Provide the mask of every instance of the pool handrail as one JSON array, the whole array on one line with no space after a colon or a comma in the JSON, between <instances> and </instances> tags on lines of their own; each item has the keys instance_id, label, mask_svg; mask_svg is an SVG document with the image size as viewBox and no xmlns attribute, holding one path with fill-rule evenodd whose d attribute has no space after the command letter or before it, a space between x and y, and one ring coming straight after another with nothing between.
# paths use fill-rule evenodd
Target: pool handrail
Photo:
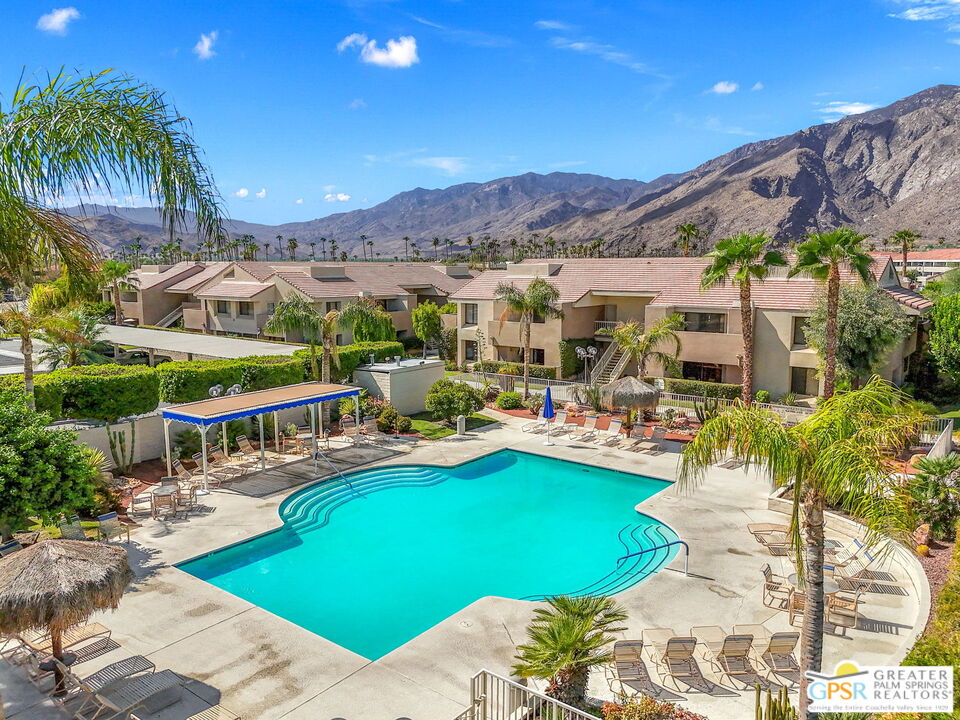
<instances>
[{"instance_id":1,"label":"pool handrail","mask_svg":"<svg viewBox=\"0 0 960 720\"><path fill-rule=\"evenodd\" d=\"M653 547L641 549L640 551L628 554L618 558L617 563L618 568L624 560L650 552L670 547L678 544L683 546L685 551L684 568L684 575L689 576L688 570L689 556L689 546L686 541L678 539Z\"/></svg>"}]
</instances>

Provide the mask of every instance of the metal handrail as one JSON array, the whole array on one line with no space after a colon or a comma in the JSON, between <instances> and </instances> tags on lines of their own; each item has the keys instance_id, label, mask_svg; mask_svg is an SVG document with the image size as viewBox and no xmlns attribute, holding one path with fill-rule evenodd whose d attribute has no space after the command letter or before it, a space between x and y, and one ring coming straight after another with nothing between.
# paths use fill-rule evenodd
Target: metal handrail
<instances>
[{"instance_id":1,"label":"metal handrail","mask_svg":"<svg viewBox=\"0 0 960 720\"><path fill-rule=\"evenodd\" d=\"M660 545L643 549L637 552L628 554L617 559L617 565L619 568L623 561L629 558L634 557L650 552L670 547L678 544L683 545L685 550L684 571L684 576L689 576L688 570L689 556L689 546L687 542L682 540L676 540Z\"/></svg>"},{"instance_id":2,"label":"metal handrail","mask_svg":"<svg viewBox=\"0 0 960 720\"><path fill-rule=\"evenodd\" d=\"M597 359L591 372L590 381L593 383L597 382L603 369L608 365L612 357L619 348L619 344L615 340L611 340L608 346L602 355Z\"/></svg>"},{"instance_id":3,"label":"metal handrail","mask_svg":"<svg viewBox=\"0 0 960 720\"><path fill-rule=\"evenodd\" d=\"M316 471L316 464L318 457L323 459L326 463L340 478L348 487L356 493L356 491L353 487L352 484L332 462L319 448L315 451L314 458L314 466Z\"/></svg>"}]
</instances>

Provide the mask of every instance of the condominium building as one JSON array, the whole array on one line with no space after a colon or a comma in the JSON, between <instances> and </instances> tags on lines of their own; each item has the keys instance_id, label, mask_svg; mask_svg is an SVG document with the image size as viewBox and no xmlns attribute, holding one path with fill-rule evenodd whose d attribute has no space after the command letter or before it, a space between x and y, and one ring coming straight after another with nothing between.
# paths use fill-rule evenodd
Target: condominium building
<instances>
[{"instance_id":1,"label":"condominium building","mask_svg":"<svg viewBox=\"0 0 960 720\"><path fill-rule=\"evenodd\" d=\"M606 258L598 259L527 260L499 270L486 271L454 292L451 298L458 306L458 361L465 364L479 359L517 361L522 359L519 318L504 312L505 306L494 299L497 285L505 282L523 290L537 276L557 287L563 318L536 318L531 329L532 362L548 366L560 366L560 340L588 340L599 348L593 378L605 382L635 371L608 333L620 322L635 321L648 325L677 312L685 319L684 329L678 333L683 347L678 358L685 378L717 382L740 383L743 351L739 290L730 284L701 291L700 276L708 261L703 258ZM756 390L768 390L774 397L790 392L805 395L818 394L821 385L816 375L820 357L807 344L803 329L823 284L807 277L787 278L785 272L777 268L765 282L753 285L754 351L754 383ZM901 286L890 256L876 257L871 270L876 282L918 320L931 304L921 296ZM902 383L909 356L916 350L916 330L893 351L881 374L897 383ZM648 374L663 375L662 367L649 367ZM854 282L854 276L844 271L844 282Z\"/></svg>"},{"instance_id":2,"label":"condominium building","mask_svg":"<svg viewBox=\"0 0 960 720\"><path fill-rule=\"evenodd\" d=\"M960 248L940 248L936 249L909 251L907 255L907 272L915 271L917 275L916 284L918 288L923 288L929 280L938 277L946 272L960 267ZM898 271L902 270L902 255L898 253L891 253Z\"/></svg>"},{"instance_id":3,"label":"condominium building","mask_svg":"<svg viewBox=\"0 0 960 720\"><path fill-rule=\"evenodd\" d=\"M278 302L292 295L302 296L323 312L338 308L361 297L373 297L391 316L400 338L412 334L411 312L419 303L430 301L444 305L450 295L472 279L475 274L462 265L431 265L424 263L235 262L188 262L171 265L146 265L134 271L121 291L120 299L125 318L136 324L167 327L182 323L184 329L213 334L226 334L250 337L269 337L263 329ZM112 291L108 288L103 291L104 300L112 301ZM350 331L345 330L340 342L351 342ZM302 339L289 334L282 339L296 341Z\"/></svg>"}]
</instances>

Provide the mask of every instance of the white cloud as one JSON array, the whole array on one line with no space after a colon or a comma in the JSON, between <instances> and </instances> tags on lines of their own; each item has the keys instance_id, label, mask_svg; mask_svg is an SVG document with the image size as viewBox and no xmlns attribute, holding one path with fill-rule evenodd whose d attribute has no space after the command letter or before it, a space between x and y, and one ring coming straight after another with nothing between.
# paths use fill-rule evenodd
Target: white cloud
<instances>
[{"instance_id":1,"label":"white cloud","mask_svg":"<svg viewBox=\"0 0 960 720\"><path fill-rule=\"evenodd\" d=\"M751 91L756 91L763 90L765 86L764 85L763 83L758 81L751 87Z\"/></svg>"},{"instance_id":2,"label":"white cloud","mask_svg":"<svg viewBox=\"0 0 960 720\"><path fill-rule=\"evenodd\" d=\"M61 35L67 35L69 23L82 17L76 7L70 7L53 9L48 13L41 15L36 25L37 29L50 34Z\"/></svg>"},{"instance_id":3,"label":"white cloud","mask_svg":"<svg viewBox=\"0 0 960 720\"><path fill-rule=\"evenodd\" d=\"M219 32L215 30L208 33L202 33L199 39L193 49L194 52L200 60L206 60L211 58L217 53L212 49L218 38Z\"/></svg>"},{"instance_id":4,"label":"white cloud","mask_svg":"<svg viewBox=\"0 0 960 720\"><path fill-rule=\"evenodd\" d=\"M550 162L549 167L554 168L559 168L579 166L585 165L589 161L583 160L570 160L568 161L562 161L551 163Z\"/></svg>"},{"instance_id":5,"label":"white cloud","mask_svg":"<svg viewBox=\"0 0 960 720\"><path fill-rule=\"evenodd\" d=\"M329 193L334 191L336 187L337 186L333 184L329 184L324 186L322 188L324 192Z\"/></svg>"},{"instance_id":6,"label":"white cloud","mask_svg":"<svg viewBox=\"0 0 960 720\"><path fill-rule=\"evenodd\" d=\"M367 107L367 103L361 98L355 98L347 105L348 109L355 110L362 109Z\"/></svg>"},{"instance_id":7,"label":"white cloud","mask_svg":"<svg viewBox=\"0 0 960 720\"><path fill-rule=\"evenodd\" d=\"M571 26L563 22L554 20L539 20L534 23L534 25L537 29L548 30L567 30L571 29Z\"/></svg>"},{"instance_id":8,"label":"white cloud","mask_svg":"<svg viewBox=\"0 0 960 720\"><path fill-rule=\"evenodd\" d=\"M333 203L336 202L346 202L350 200L351 196L345 193L327 193L323 198L325 202Z\"/></svg>"},{"instance_id":9,"label":"white cloud","mask_svg":"<svg viewBox=\"0 0 960 720\"><path fill-rule=\"evenodd\" d=\"M267 192L266 188L262 188L261 190L254 194L257 199L262 199L266 197L267 196Z\"/></svg>"},{"instance_id":10,"label":"white cloud","mask_svg":"<svg viewBox=\"0 0 960 720\"><path fill-rule=\"evenodd\" d=\"M467 168L466 158L460 157L441 157L430 157L416 158L411 162L415 165L423 166L433 168L441 171L448 175L456 175L461 173Z\"/></svg>"},{"instance_id":11,"label":"white cloud","mask_svg":"<svg viewBox=\"0 0 960 720\"><path fill-rule=\"evenodd\" d=\"M242 198L246 198L249 194L249 190L245 187L241 187L235 192L233 194L234 197Z\"/></svg>"},{"instance_id":12,"label":"white cloud","mask_svg":"<svg viewBox=\"0 0 960 720\"><path fill-rule=\"evenodd\" d=\"M878 105L859 102L850 102L837 101L828 103L819 109L819 112L824 115L826 119L830 121L839 119L844 116L858 114L870 111L879 107Z\"/></svg>"},{"instance_id":13,"label":"white cloud","mask_svg":"<svg viewBox=\"0 0 960 720\"><path fill-rule=\"evenodd\" d=\"M900 13L892 14L891 17L911 21L928 21L945 19L957 13L957 9L955 5L934 3L919 5L906 9Z\"/></svg>"},{"instance_id":14,"label":"white cloud","mask_svg":"<svg viewBox=\"0 0 960 720\"><path fill-rule=\"evenodd\" d=\"M295 204L300 205L302 205L304 201L303 198L299 198L295 200Z\"/></svg>"},{"instance_id":15,"label":"white cloud","mask_svg":"<svg viewBox=\"0 0 960 720\"><path fill-rule=\"evenodd\" d=\"M622 66L639 73L664 78L664 76L654 71L646 64L637 60L631 55L609 44L598 43L588 39L584 40L574 40L563 37L553 37L550 41L554 47L596 56L608 62Z\"/></svg>"},{"instance_id":16,"label":"white cloud","mask_svg":"<svg viewBox=\"0 0 960 720\"><path fill-rule=\"evenodd\" d=\"M338 52L342 52L348 48L360 47L360 60L365 63L392 68L402 68L409 67L419 62L416 40L413 36L402 36L397 39L388 39L384 47L379 47L377 40L372 40L362 33L353 33L343 38L337 45Z\"/></svg>"},{"instance_id":17,"label":"white cloud","mask_svg":"<svg viewBox=\"0 0 960 720\"><path fill-rule=\"evenodd\" d=\"M722 95L735 93L739 88L739 83L728 81L719 81L710 88L708 92Z\"/></svg>"}]
</instances>

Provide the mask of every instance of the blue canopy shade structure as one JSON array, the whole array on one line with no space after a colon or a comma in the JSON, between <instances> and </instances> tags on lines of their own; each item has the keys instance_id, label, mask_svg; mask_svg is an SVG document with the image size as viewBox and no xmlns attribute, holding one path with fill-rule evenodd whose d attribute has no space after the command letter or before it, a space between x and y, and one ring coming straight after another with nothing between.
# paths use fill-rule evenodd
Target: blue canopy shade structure
<instances>
[{"instance_id":1,"label":"blue canopy shade structure","mask_svg":"<svg viewBox=\"0 0 960 720\"><path fill-rule=\"evenodd\" d=\"M172 462L169 425L172 420L195 425L200 434L203 453L202 466L205 492L208 478L207 455L207 433L209 426L221 423L224 428L222 436L226 437L226 425L228 421L257 416L260 427L260 469L266 469L263 415L297 407L318 405L323 402L359 395L361 388L349 386L311 381L264 390L214 397L210 399L172 406L162 410L166 450L168 476L172 474ZM315 459L317 452L316 431L317 422L313 408L310 412L311 428ZM274 437L279 438L278 418L274 416ZM355 404L358 428L360 424L360 402ZM359 442L359 432L355 437L355 442Z\"/></svg>"}]
</instances>

